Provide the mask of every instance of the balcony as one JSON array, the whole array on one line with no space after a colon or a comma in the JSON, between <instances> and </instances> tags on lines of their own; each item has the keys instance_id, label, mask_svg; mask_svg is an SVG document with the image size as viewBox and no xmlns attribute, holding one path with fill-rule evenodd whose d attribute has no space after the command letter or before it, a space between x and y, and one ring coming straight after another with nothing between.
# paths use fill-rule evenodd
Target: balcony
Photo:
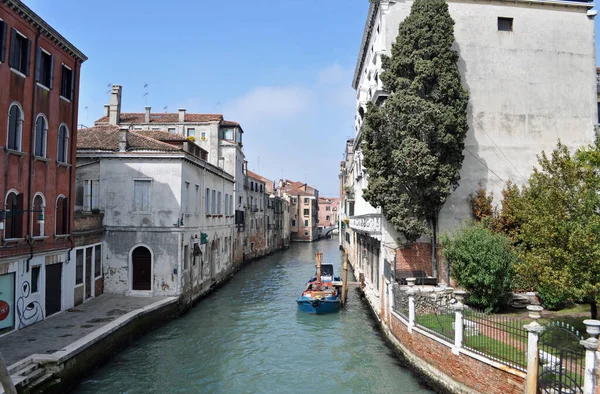
<instances>
[{"instance_id":1,"label":"balcony","mask_svg":"<svg viewBox=\"0 0 600 394\"><path fill-rule=\"evenodd\" d=\"M351 216L349 220L349 227L355 231L370 234L377 235L381 234L381 214L367 214L365 215L355 216Z\"/></svg>"}]
</instances>

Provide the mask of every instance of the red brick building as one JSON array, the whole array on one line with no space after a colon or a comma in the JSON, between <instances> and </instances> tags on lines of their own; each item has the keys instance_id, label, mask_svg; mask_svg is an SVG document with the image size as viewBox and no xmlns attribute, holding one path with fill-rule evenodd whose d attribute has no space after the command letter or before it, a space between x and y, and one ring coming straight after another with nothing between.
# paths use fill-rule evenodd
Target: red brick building
<instances>
[{"instance_id":1,"label":"red brick building","mask_svg":"<svg viewBox=\"0 0 600 394\"><path fill-rule=\"evenodd\" d=\"M0 216L0 304L7 305L8 313L0 322L0 332L24 327L72 305L72 290L68 291L70 277L66 271L69 249L73 246L70 236L73 225L73 188L75 176L76 131L80 67L87 57L19 0L0 1Z\"/></svg>"}]
</instances>

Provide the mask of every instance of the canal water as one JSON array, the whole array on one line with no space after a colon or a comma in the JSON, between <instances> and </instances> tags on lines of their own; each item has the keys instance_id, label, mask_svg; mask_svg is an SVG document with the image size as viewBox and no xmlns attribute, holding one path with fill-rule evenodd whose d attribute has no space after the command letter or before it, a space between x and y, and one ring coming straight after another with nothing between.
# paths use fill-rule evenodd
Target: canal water
<instances>
[{"instance_id":1,"label":"canal water","mask_svg":"<svg viewBox=\"0 0 600 394\"><path fill-rule=\"evenodd\" d=\"M293 243L289 249L250 263L221 288L201 301L188 313L141 338L84 381L75 389L75 393L314 393L432 393L408 369L404 368L383 340L357 290L349 289L347 308L338 314L316 316L298 312L295 301L309 277L315 273L315 252L324 252L323 263L334 262L337 274L341 275L342 257L336 240L326 240L315 243Z\"/></svg>"}]
</instances>

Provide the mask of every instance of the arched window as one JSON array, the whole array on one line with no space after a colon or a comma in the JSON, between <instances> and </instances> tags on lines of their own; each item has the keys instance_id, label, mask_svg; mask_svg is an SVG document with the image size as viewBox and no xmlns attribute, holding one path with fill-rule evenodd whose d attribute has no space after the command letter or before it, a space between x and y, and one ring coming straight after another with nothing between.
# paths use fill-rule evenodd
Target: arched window
<instances>
[{"instance_id":1,"label":"arched window","mask_svg":"<svg viewBox=\"0 0 600 394\"><path fill-rule=\"evenodd\" d=\"M55 220L56 226L55 235L63 235L68 234L68 216L69 208L68 199L61 194L57 199L55 210Z\"/></svg>"},{"instance_id":2,"label":"arched window","mask_svg":"<svg viewBox=\"0 0 600 394\"><path fill-rule=\"evenodd\" d=\"M36 121L35 132L35 150L34 155L40 157L46 157L47 138L48 124L46 120L44 115L39 114Z\"/></svg>"},{"instance_id":3,"label":"arched window","mask_svg":"<svg viewBox=\"0 0 600 394\"><path fill-rule=\"evenodd\" d=\"M58 155L57 160L63 163L67 163L68 147L69 135L67 127L64 124L59 127L58 138Z\"/></svg>"},{"instance_id":4,"label":"arched window","mask_svg":"<svg viewBox=\"0 0 600 394\"><path fill-rule=\"evenodd\" d=\"M44 236L44 213L45 203L43 195L37 194L33 200L33 212L31 212L32 234L33 237L37 237Z\"/></svg>"},{"instance_id":5,"label":"arched window","mask_svg":"<svg viewBox=\"0 0 600 394\"><path fill-rule=\"evenodd\" d=\"M7 239L24 238L23 225L23 194L15 191L10 191L7 195L5 203L6 210L8 211L5 221L5 231L4 238Z\"/></svg>"},{"instance_id":6,"label":"arched window","mask_svg":"<svg viewBox=\"0 0 600 394\"><path fill-rule=\"evenodd\" d=\"M19 151L21 150L22 126L23 122L23 113L20 107L17 103L13 103L10 107L9 110L8 127L7 146L8 149Z\"/></svg>"}]
</instances>

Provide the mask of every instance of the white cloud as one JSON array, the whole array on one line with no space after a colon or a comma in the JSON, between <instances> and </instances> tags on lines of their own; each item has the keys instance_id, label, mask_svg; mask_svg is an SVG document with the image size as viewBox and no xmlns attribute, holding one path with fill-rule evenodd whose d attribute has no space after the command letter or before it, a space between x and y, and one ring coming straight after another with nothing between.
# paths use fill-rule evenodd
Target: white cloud
<instances>
[{"instance_id":1,"label":"white cloud","mask_svg":"<svg viewBox=\"0 0 600 394\"><path fill-rule=\"evenodd\" d=\"M250 122L257 120L268 122L270 117L279 119L295 116L304 112L308 109L313 96L312 92L308 89L300 87L288 86L290 87L259 87L230 102L224 106L223 112L227 118L235 119L240 122Z\"/></svg>"},{"instance_id":2,"label":"white cloud","mask_svg":"<svg viewBox=\"0 0 600 394\"><path fill-rule=\"evenodd\" d=\"M321 84L333 85L336 84L343 84L350 85L351 72L347 69L345 69L338 64L333 64L321 70L318 75L318 79Z\"/></svg>"}]
</instances>

